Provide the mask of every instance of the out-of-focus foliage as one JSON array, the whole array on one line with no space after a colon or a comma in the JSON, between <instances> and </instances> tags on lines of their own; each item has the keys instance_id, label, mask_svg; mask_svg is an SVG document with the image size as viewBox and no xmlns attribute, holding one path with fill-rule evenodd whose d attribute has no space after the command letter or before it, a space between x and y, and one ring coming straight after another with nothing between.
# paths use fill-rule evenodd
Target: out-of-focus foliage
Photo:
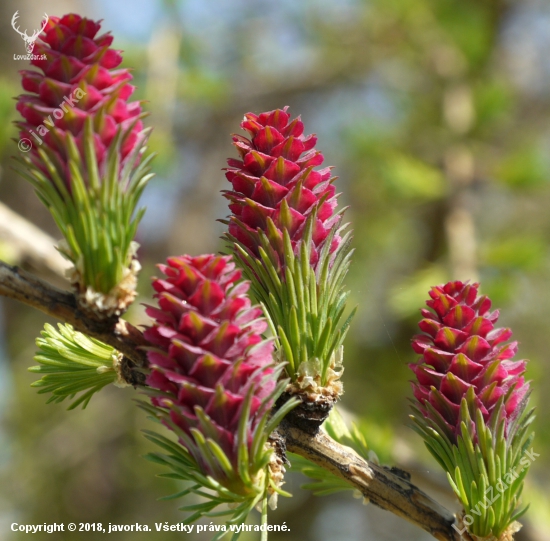
<instances>
[{"instance_id":1,"label":"out-of-focus foliage","mask_svg":"<svg viewBox=\"0 0 550 541\"><path fill-rule=\"evenodd\" d=\"M229 213L219 190L229 188L221 169L232 152L230 133L237 131L242 115L289 105L319 137L318 146L340 179L335 182L354 229L355 256L347 282L358 310L345 343L344 406L355 414L370 447L383 461L403 467L438 500L453 503L450 492L416 435L406 427L411 374L406 364L415 358L409 345L428 287L452 278L477 280L501 311L500 323L513 328L521 358L530 358L528 377L533 380L533 403L537 408L534 448L539 455L528 476L525 497L533 506L523 518L525 535L548 536L549 520L550 402L540 399L550 392L547 337L550 320L550 212L550 69L549 44L550 5L543 0L345 0L341 1L195 0L132 3L97 0L84 6L67 0L62 7L105 19L103 26L114 31L115 45L125 50L125 66L133 66L138 98L148 99L149 124L155 127L150 145L160 154L154 168L160 175L144 192L148 209L140 230L143 302L151 293L146 277L167 255L204 253L222 248L223 226L215 222ZM0 519L21 522L65 521L176 522L180 516L170 502L154 502L154 497L179 488L151 477L157 470L137 456L151 450L138 430L148 425L131 402L132 390L101 393L84 412L63 412L63 405L45 405L30 389L33 341L42 328L43 318L11 303L4 303L11 399L0 413L4 418L0 464ZM355 503L346 494L313 501L298 489L303 480L290 477L285 487L296 495L269 518L275 523L287 522L291 530L283 539L429 539L424 533L389 515ZM11 128L2 120L0 127L3 160L0 197L44 227L51 223L34 209L32 194L10 173L8 156L17 152ZM17 70L28 67L11 56L23 47L9 27L1 36L5 52L0 115L8 117L18 82ZM54 0L40 4L10 0L0 8L1 19L8 22L17 8L40 17L43 9L54 14ZM66 533L60 539L80 538Z\"/></svg>"},{"instance_id":2,"label":"out-of-focus foliage","mask_svg":"<svg viewBox=\"0 0 550 541\"><path fill-rule=\"evenodd\" d=\"M13 80L2 77L0 80L0 125L2 126L0 129L0 153L4 154L9 143L9 138L15 130L10 129L10 122L16 119L16 112L12 102L13 95L19 90Z\"/></svg>"}]
</instances>

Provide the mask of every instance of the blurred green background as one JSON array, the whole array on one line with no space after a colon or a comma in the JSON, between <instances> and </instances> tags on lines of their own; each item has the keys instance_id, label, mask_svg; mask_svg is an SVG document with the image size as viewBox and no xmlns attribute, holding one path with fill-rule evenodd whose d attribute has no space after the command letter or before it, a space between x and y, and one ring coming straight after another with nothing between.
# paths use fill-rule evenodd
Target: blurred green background
<instances>
[{"instance_id":1,"label":"blurred green background","mask_svg":"<svg viewBox=\"0 0 550 541\"><path fill-rule=\"evenodd\" d=\"M411 374L406 364L416 359L409 345L430 286L452 279L477 280L501 312L500 324L512 327L521 357L530 359L528 372L538 413L534 449L539 455L528 478L525 499L532 502L517 540L550 540L550 402L543 399L550 390L548 345L550 317L550 4L547 0L122 0L58 1L4 0L0 5L0 200L57 238L54 224L27 184L10 169L11 156L17 152L13 97L21 93L18 71L29 66L12 55L24 53L24 43L9 25L15 9L20 11L21 28L37 27L42 14L57 15L72 12L103 20L103 29L115 33L114 46L124 50L124 65L134 68L136 96L152 114L145 123L154 126L151 148L158 153L154 167L157 173L143 197L148 210L139 233L143 266L140 303L150 301L149 277L168 255L220 251L227 204L218 192L229 186L221 170L235 153L230 140L245 112L260 112L289 105L291 115L301 114L308 133L316 132L326 165L334 165L340 200L354 229L355 260L347 280L352 304L359 307L346 343L343 407L363 427L368 443L384 463L398 465L412 473L413 480L445 505L457 509L446 481L416 435L406 426ZM10 523L93 522L124 524L180 521L177 501L160 502L155 499L176 490L172 482L154 477L162 470L140 457L152 449L139 430L152 426L134 404L135 390L107 389L84 410L67 412L64 405L48 405L29 385L36 378L28 372L44 316L0 297L0 540L17 541L27 537L10 531ZM430 540L424 532L347 494L317 500L298 488L304 479L291 474L285 487L295 494L269 516L272 523L289 525L290 533L270 536L271 540ZM136 538L208 540L209 534L115 534L122 541ZM26 266L17 249L0 236L0 258ZM55 534L55 540L100 539L100 533ZM139 302L129 315L134 322L147 323ZM37 540L53 537L36 533Z\"/></svg>"}]
</instances>

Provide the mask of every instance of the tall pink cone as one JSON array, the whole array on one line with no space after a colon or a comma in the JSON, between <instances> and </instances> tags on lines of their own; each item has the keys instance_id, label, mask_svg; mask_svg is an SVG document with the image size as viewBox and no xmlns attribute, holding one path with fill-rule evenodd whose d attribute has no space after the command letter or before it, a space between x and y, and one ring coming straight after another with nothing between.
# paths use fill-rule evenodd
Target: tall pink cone
<instances>
[{"instance_id":1,"label":"tall pink cone","mask_svg":"<svg viewBox=\"0 0 550 541\"><path fill-rule=\"evenodd\" d=\"M74 14L61 17L51 17L34 48L35 59L30 62L39 70L22 70L22 85L26 93L18 97L17 108L24 120L17 122L22 143L18 159L20 174L32 183L42 202L47 206L65 238L58 249L74 265L69 277L78 295L80 307L103 319L121 315L134 300L139 264L135 257L137 248L134 238L144 210L135 211L141 194L150 177L148 164L152 156L142 158L150 129L143 129L140 101L129 101L134 89L130 82L132 77L128 69L119 67L122 61L120 51L111 48L113 37L108 33L99 35L100 23Z\"/></svg>"},{"instance_id":2,"label":"tall pink cone","mask_svg":"<svg viewBox=\"0 0 550 541\"><path fill-rule=\"evenodd\" d=\"M342 286L349 265L351 232L342 233L348 224L341 224L343 210L337 210L337 198L330 167L320 168L324 157L315 147L317 139L314 135L304 135L304 126L300 118L291 119L286 107L259 114L246 113L241 125L249 136L233 135L233 143L241 158L229 160L225 175L234 188L223 193L230 202L227 238L238 263L252 283L253 295L262 302L277 334L278 349L275 354L277 360L286 364L285 370L293 382L286 391L292 395L300 396L308 404L304 411L305 420L317 429L342 391L340 376L342 372L343 343L352 315L342 322L347 295ZM322 410L322 415L311 414L311 408ZM302 415L298 407L292 415Z\"/></svg>"},{"instance_id":3,"label":"tall pink cone","mask_svg":"<svg viewBox=\"0 0 550 541\"><path fill-rule=\"evenodd\" d=\"M153 285L157 293L158 308L148 307L147 312L156 323L145 331L145 337L154 347L148 351L151 372L147 379L147 385L162 392L152 396L153 405L170 411L170 418L182 431L181 444L186 447L204 471L233 490L239 491L239 482L214 468L201 449L200 438L212 439L221 449L236 472L239 468L239 446L243 444L237 435L243 414L249 416L245 423L245 445L253 462L252 446L262 418L268 415L273 404L278 372L272 366L273 342L263 340L260 335L267 329L259 308L252 307L246 293L249 287L247 282L238 282L241 275L229 256L204 255L197 257L184 256L168 258L167 265L158 265L165 277L154 280Z\"/></svg>"},{"instance_id":4,"label":"tall pink cone","mask_svg":"<svg viewBox=\"0 0 550 541\"><path fill-rule=\"evenodd\" d=\"M534 418L533 410L526 412L530 385L524 379L526 360L513 361L518 343L508 341L512 334L509 328L494 328L499 316L498 310L490 312L491 302L487 296L478 294L478 285L454 281L431 289L427 305L432 310L422 309L423 318L418 326L424 333L413 338L412 347L422 358L410 366L417 378L413 385L415 399L412 403L411 427L423 438L428 450L446 472L449 483L463 508L453 526L461 533L467 531L466 537L479 541L509 541L522 526L516 521L529 507L521 505L523 482L533 457L531 424Z\"/></svg>"},{"instance_id":5,"label":"tall pink cone","mask_svg":"<svg viewBox=\"0 0 550 541\"><path fill-rule=\"evenodd\" d=\"M283 265L283 229L288 230L295 255L299 253L308 216L316 212L312 235L311 262L315 266L319 257L319 253L331 230L340 224L342 214L335 212L337 200L329 167L318 169L324 158L320 151L315 149L317 138L313 135L304 136L304 126L299 117L291 120L287 107L259 114L247 113L241 125L249 137L234 134L233 143L240 155L240 159L229 159L226 176L234 189L224 193L230 202L229 234L249 249L254 256L259 257L260 231L267 235L278 260L278 265ZM337 249L341 242L341 237L337 234L332 238L331 253Z\"/></svg>"},{"instance_id":6,"label":"tall pink cone","mask_svg":"<svg viewBox=\"0 0 550 541\"><path fill-rule=\"evenodd\" d=\"M424 334L415 336L411 346L421 357L417 363L409 365L418 380L413 383L414 395L419 403L419 409L425 416L436 421L442 420L450 441L456 443L456 437L461 434L460 421L460 406L462 398L473 391L476 408L480 410L486 423L497 413L496 406L501 397L504 401L501 413L507 430L511 421L515 419L522 408L519 408L529 389L529 384L524 379L526 360L512 361L517 349L517 342L506 343L513 333L507 328L494 328L499 316L499 310L490 312L491 302L487 296L478 296L478 283L470 284L457 281L432 288L427 304L432 310L422 309L423 320L418 324Z\"/></svg>"},{"instance_id":7,"label":"tall pink cone","mask_svg":"<svg viewBox=\"0 0 550 541\"><path fill-rule=\"evenodd\" d=\"M123 60L120 51L110 48L114 37L108 33L98 35L101 23L70 13L62 17L51 17L34 49L34 54L45 59L35 59L30 62L41 71L21 70L23 88L28 93L18 96L17 109L25 120L18 123L21 138L29 139L33 146L31 153L34 163L49 175L47 170L38 158L38 149L44 144L55 152L57 163L65 172L64 179L70 189L66 133L72 133L84 159L83 138L85 121L89 118L92 122L95 148L100 174L106 166L107 151L114 139L119 126L127 132L120 149L120 158L122 163L143 138L143 127L139 118L142 113L139 101L128 101L135 88L129 82L133 78L127 68L117 68Z\"/></svg>"}]
</instances>

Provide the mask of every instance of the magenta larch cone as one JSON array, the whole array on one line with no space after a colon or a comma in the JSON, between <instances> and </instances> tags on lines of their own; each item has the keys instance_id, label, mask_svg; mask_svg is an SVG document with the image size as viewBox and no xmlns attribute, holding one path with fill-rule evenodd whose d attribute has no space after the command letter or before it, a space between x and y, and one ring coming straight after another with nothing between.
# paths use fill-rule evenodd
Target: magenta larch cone
<instances>
[{"instance_id":1,"label":"magenta larch cone","mask_svg":"<svg viewBox=\"0 0 550 541\"><path fill-rule=\"evenodd\" d=\"M230 201L231 216L229 223L229 233L251 251L258 258L260 241L258 232L262 230L267 235L278 258L278 265L283 264L283 229L288 231L294 251L298 255L308 216L316 212L312 235L311 262L314 266L318 260L319 253L332 228L337 227L341 220L341 214L335 212L337 200L329 167L318 170L323 161L323 155L315 147L317 139L314 135L304 136L304 126L299 117L291 120L286 108L258 114L247 113L240 125L250 136L234 135L233 142L240 155L240 160L230 158L226 176L234 188L224 194ZM342 238L337 234L332 238L330 252L334 252L340 244Z\"/></svg>"},{"instance_id":2,"label":"magenta larch cone","mask_svg":"<svg viewBox=\"0 0 550 541\"><path fill-rule=\"evenodd\" d=\"M67 149L65 140L66 132L73 135L83 157L82 141L86 118L92 119L95 148L100 175L104 168L108 150L120 126L126 133L120 149L121 164L143 139L140 102L128 101L135 88L128 82L133 78L127 68L117 68L123 60L120 51L110 48L114 37L108 33L98 35L101 24L73 13L60 17L51 17L34 48L34 54L45 59L35 59L30 62L41 71L22 70L22 86L27 93L18 97L17 109L26 120L18 123L21 138L29 139L33 146L31 153L34 163L48 175L48 171L38 159L38 149L43 145L51 148L55 153L58 168L65 166L65 181L70 189Z\"/></svg>"},{"instance_id":3,"label":"magenta larch cone","mask_svg":"<svg viewBox=\"0 0 550 541\"><path fill-rule=\"evenodd\" d=\"M412 341L413 350L422 356L417 363L409 365L415 374L418 382L413 382L414 395L420 404L420 411L427 417L440 416L451 441L456 443L456 438L460 433L460 405L469 389L474 391L476 407L482 412L484 420L488 423L500 397L504 399L502 411L506 425L516 417L518 407L530 389L523 377L526 361L522 360L515 361L511 360L517 352L517 342L506 343L513 333L507 328L494 328L499 315L498 309L490 313L491 302L488 296L478 296L478 285L454 281L442 286L433 287L430 293L431 299L425 303L433 310L422 309L423 318L418 325L424 334L418 335ZM426 408L428 403L434 408Z\"/></svg>"},{"instance_id":4,"label":"magenta larch cone","mask_svg":"<svg viewBox=\"0 0 550 541\"><path fill-rule=\"evenodd\" d=\"M252 307L246 293L249 286L247 282L238 283L241 273L228 256L205 255L197 257L184 256L168 258L167 265L158 265L165 277L153 281L159 308L148 307L147 312L156 323L145 331L145 337L154 347L148 351L151 372L147 379L147 385L164 393L152 398L153 405L170 410L170 418L185 433L185 439L180 441L193 455L195 459L209 475L219 479L220 472L211 471L211 465L192 442L197 440L195 430L216 442L236 470L238 469L238 430L246 397L251 394L249 420L246 429L246 444L251 445L260 420L274 406L270 397L275 389L277 376L272 365L272 342L263 340L261 334L267 329L259 308Z\"/></svg>"}]
</instances>

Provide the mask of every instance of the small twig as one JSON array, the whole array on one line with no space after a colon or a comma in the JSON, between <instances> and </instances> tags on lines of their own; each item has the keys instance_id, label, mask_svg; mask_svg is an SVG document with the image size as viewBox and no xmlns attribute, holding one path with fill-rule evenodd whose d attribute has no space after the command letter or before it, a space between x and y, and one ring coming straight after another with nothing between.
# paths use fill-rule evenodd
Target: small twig
<instances>
[{"instance_id":1,"label":"small twig","mask_svg":"<svg viewBox=\"0 0 550 541\"><path fill-rule=\"evenodd\" d=\"M459 533L453 526L455 519L452 513L432 499L407 480L376 464L366 461L348 447L339 444L321 430L315 435L308 434L284 420L277 430L286 442L286 449L306 458L355 486L370 502L405 519L427 531L440 541L458 541L462 539Z\"/></svg>"},{"instance_id":2,"label":"small twig","mask_svg":"<svg viewBox=\"0 0 550 541\"><path fill-rule=\"evenodd\" d=\"M148 366L146 354L139 347L148 345L141 331L121 318L107 323L103 320L93 318L93 315L80 309L75 296L71 293L57 288L26 271L0 261L0 295L14 299L70 324L77 330L95 338L115 348L134 363L137 367L142 368Z\"/></svg>"}]
</instances>

